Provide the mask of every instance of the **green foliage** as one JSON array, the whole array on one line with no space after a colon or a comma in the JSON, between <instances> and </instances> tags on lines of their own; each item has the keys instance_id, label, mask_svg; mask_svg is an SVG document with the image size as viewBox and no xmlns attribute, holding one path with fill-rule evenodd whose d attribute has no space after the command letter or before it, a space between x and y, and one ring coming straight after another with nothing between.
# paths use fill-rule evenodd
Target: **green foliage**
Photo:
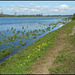
<instances>
[{"instance_id":1,"label":"green foliage","mask_svg":"<svg viewBox=\"0 0 75 75\"><path fill-rule=\"evenodd\" d=\"M74 12L72 19L73 20L75 20L75 14Z\"/></svg>"},{"instance_id":2,"label":"green foliage","mask_svg":"<svg viewBox=\"0 0 75 75\"><path fill-rule=\"evenodd\" d=\"M2 41L0 41L0 46L2 43Z\"/></svg>"}]
</instances>

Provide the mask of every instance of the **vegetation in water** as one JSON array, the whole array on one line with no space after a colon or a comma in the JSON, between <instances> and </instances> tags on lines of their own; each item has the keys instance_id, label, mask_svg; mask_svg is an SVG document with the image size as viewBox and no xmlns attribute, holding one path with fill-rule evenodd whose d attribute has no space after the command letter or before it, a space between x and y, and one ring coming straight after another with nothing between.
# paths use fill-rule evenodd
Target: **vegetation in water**
<instances>
[{"instance_id":1,"label":"vegetation in water","mask_svg":"<svg viewBox=\"0 0 75 75\"><path fill-rule=\"evenodd\" d=\"M2 43L2 41L0 41L0 46Z\"/></svg>"}]
</instances>

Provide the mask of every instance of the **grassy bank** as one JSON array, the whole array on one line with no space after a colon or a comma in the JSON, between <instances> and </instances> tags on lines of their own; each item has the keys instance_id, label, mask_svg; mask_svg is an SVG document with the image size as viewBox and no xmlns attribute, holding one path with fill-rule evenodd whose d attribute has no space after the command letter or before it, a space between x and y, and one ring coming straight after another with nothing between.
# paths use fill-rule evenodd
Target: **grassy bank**
<instances>
[{"instance_id":1,"label":"grassy bank","mask_svg":"<svg viewBox=\"0 0 75 75\"><path fill-rule=\"evenodd\" d=\"M51 47L54 42L55 38L57 35L59 31L55 31L53 32L52 32L43 37L42 37L34 42L33 44L27 47L23 50L19 52L5 61L6 62L1 63L0 66L1 74L11 74L15 73L16 74L21 73L25 74L23 73L31 73L29 70L33 67L30 67L31 63L32 65L34 61L36 61L40 56L41 58L41 54L42 56L44 52L45 53L48 49L49 48Z\"/></svg>"},{"instance_id":2,"label":"grassy bank","mask_svg":"<svg viewBox=\"0 0 75 75\"><path fill-rule=\"evenodd\" d=\"M55 42L55 38L57 37L60 31L64 29L66 33L66 29L68 31L68 27L70 30L69 31L73 31L69 28L72 28L74 26L75 22L75 21L73 21L65 25L61 28L55 31L51 32L43 37L42 37L34 42L33 44L25 48L24 50L20 51L16 54L5 61L6 62L0 63L0 74L25 74L32 73L31 68L32 70L32 66L31 66L34 62L35 61L39 58L44 54L45 54L45 53L48 49L52 47L52 46ZM70 32L67 33L67 34L68 35ZM50 68L49 70L51 70Z\"/></svg>"},{"instance_id":3,"label":"grassy bank","mask_svg":"<svg viewBox=\"0 0 75 75\"><path fill-rule=\"evenodd\" d=\"M62 33L65 32L67 36L66 36L65 40L66 44L63 49L58 52L59 54L56 58L52 66L52 67L49 68L50 75L51 74L75 74L75 32L74 34L75 30L75 29L73 29L75 26L75 21L72 21L72 22L63 27Z\"/></svg>"}]
</instances>

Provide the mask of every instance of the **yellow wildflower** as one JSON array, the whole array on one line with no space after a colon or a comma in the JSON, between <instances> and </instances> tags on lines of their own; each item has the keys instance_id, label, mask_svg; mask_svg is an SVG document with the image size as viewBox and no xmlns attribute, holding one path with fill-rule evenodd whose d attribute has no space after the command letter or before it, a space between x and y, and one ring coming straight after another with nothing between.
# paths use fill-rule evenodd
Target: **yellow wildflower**
<instances>
[{"instance_id":1,"label":"yellow wildflower","mask_svg":"<svg viewBox=\"0 0 75 75\"><path fill-rule=\"evenodd\" d=\"M42 46L44 46L44 43L42 43Z\"/></svg>"},{"instance_id":2,"label":"yellow wildflower","mask_svg":"<svg viewBox=\"0 0 75 75\"><path fill-rule=\"evenodd\" d=\"M40 45L37 46L40 48Z\"/></svg>"},{"instance_id":3,"label":"yellow wildflower","mask_svg":"<svg viewBox=\"0 0 75 75\"><path fill-rule=\"evenodd\" d=\"M22 67L22 64L21 65Z\"/></svg>"},{"instance_id":4,"label":"yellow wildflower","mask_svg":"<svg viewBox=\"0 0 75 75\"><path fill-rule=\"evenodd\" d=\"M30 55L27 57L30 58Z\"/></svg>"},{"instance_id":5,"label":"yellow wildflower","mask_svg":"<svg viewBox=\"0 0 75 75\"><path fill-rule=\"evenodd\" d=\"M40 49L37 50L40 51Z\"/></svg>"},{"instance_id":6,"label":"yellow wildflower","mask_svg":"<svg viewBox=\"0 0 75 75\"><path fill-rule=\"evenodd\" d=\"M28 60L25 61L28 62Z\"/></svg>"},{"instance_id":7,"label":"yellow wildflower","mask_svg":"<svg viewBox=\"0 0 75 75\"><path fill-rule=\"evenodd\" d=\"M25 63L24 64L25 66Z\"/></svg>"}]
</instances>

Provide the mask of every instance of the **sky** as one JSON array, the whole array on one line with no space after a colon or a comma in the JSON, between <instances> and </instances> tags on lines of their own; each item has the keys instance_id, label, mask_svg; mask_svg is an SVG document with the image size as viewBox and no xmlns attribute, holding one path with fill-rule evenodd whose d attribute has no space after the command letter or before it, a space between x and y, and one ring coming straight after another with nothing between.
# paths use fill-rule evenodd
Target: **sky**
<instances>
[{"instance_id":1,"label":"sky","mask_svg":"<svg viewBox=\"0 0 75 75\"><path fill-rule=\"evenodd\" d=\"M36 16L36 14L51 15L73 15L75 12L75 1L0 1L0 13L3 12L3 14L9 14L14 15L16 11L17 15L21 14L19 15L30 15L35 14Z\"/></svg>"}]
</instances>

